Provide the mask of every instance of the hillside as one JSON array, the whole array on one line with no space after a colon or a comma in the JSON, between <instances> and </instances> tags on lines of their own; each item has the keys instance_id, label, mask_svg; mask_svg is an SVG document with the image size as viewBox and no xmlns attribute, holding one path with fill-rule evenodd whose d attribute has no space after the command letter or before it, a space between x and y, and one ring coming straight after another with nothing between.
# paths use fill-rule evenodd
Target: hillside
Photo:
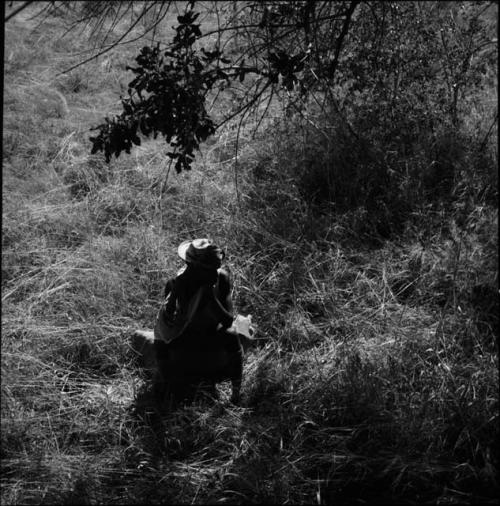
<instances>
[{"instance_id":1,"label":"hillside","mask_svg":"<svg viewBox=\"0 0 500 506\"><path fill-rule=\"evenodd\" d=\"M316 503L460 504L495 503L498 499L498 206L496 190L472 192L473 180L460 189L465 196L446 203L423 204L409 220L384 233L366 208L340 210L310 202L303 193L320 175L319 139L304 156L312 170L305 176L300 172L303 146L297 124L274 113L254 136L255 119L238 131L236 123L226 125L204 144L191 171L170 172L164 141L151 139L107 164L101 154L90 155L90 129L121 107L119 99L131 77L126 69L145 41L136 41L66 74L58 74L81 59L88 47L88 29L66 35L64 14L40 22L32 5L5 24L2 225L2 362L1 459L2 504ZM253 315L261 342L246 356L242 406L229 404L229 385L219 385L220 399L163 412L152 402L147 380L135 364L128 340L136 328L152 328L166 280L183 264L175 253L180 241L201 236L211 237L225 248L238 312ZM496 87L484 87L469 111L471 126L497 106ZM494 135L485 149L484 167L498 167L498 152ZM176 15L161 24L167 37Z\"/></svg>"}]
</instances>

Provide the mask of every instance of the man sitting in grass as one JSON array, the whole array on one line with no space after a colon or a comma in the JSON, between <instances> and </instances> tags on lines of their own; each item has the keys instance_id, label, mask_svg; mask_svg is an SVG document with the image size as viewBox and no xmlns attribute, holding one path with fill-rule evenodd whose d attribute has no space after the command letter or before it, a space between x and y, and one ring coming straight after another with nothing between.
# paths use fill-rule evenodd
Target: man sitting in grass
<instances>
[{"instance_id":1,"label":"man sitting in grass","mask_svg":"<svg viewBox=\"0 0 500 506\"><path fill-rule=\"evenodd\" d=\"M231 327L234 320L231 296L231 285L228 273L220 267L225 256L224 251L207 238L183 242L178 248L178 254L187 263L176 276L168 281L165 288L165 301L159 313L154 332L154 344L159 370L163 377L168 376L170 383L198 374L203 377L208 370L216 378L221 371L216 371L223 350L230 358L223 375L233 379L233 398L236 389L239 396L243 355L239 329Z\"/></svg>"}]
</instances>

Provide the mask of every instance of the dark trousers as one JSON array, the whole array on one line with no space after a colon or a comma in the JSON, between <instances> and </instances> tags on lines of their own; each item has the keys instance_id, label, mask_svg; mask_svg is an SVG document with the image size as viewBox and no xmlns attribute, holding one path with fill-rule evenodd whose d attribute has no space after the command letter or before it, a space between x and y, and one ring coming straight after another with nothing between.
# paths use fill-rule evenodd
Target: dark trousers
<instances>
[{"instance_id":1,"label":"dark trousers","mask_svg":"<svg viewBox=\"0 0 500 506\"><path fill-rule=\"evenodd\" d=\"M240 374L243 358L243 350L237 333L222 329L211 335L202 335L195 333L183 335L168 344L158 340L154 341L155 352L159 371L164 378L168 377L175 378L186 374L191 375L211 376L215 377L222 376L229 377Z\"/></svg>"},{"instance_id":2,"label":"dark trousers","mask_svg":"<svg viewBox=\"0 0 500 506\"><path fill-rule=\"evenodd\" d=\"M179 396L184 396L186 389L202 381L208 381L215 390L215 382L227 379L232 380L233 388L238 394L234 398L239 397L243 364L243 350L237 334L222 329L211 335L200 338L199 334L181 336L168 344L155 340L154 344L158 366L160 384L155 385L161 392L165 388L169 388Z\"/></svg>"},{"instance_id":3,"label":"dark trousers","mask_svg":"<svg viewBox=\"0 0 500 506\"><path fill-rule=\"evenodd\" d=\"M157 360L162 361L166 360L170 349L186 346L192 346L196 349L202 350L205 349L213 349L222 348L229 352L239 352L241 348L240 342L237 333L225 329L221 329L211 336L205 336L205 340L195 342L187 336L181 336L167 345L164 341L154 340L154 346Z\"/></svg>"}]
</instances>

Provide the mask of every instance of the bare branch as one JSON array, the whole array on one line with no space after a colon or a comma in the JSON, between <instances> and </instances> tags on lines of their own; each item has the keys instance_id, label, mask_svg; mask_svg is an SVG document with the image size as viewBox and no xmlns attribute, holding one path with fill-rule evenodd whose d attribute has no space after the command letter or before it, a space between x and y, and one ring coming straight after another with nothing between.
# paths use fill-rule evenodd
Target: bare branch
<instances>
[{"instance_id":1,"label":"bare branch","mask_svg":"<svg viewBox=\"0 0 500 506\"><path fill-rule=\"evenodd\" d=\"M264 111L261 116L256 126L252 135L252 139L254 138L263 120L267 114L269 108L273 97L274 95L274 87L271 87L271 92L269 95L268 101Z\"/></svg>"},{"instance_id":2,"label":"bare branch","mask_svg":"<svg viewBox=\"0 0 500 506\"><path fill-rule=\"evenodd\" d=\"M57 75L62 75L67 73L73 70L78 67L83 65L99 57L108 52L126 37L126 36L140 21L141 17L139 17L131 26L130 30L127 30L118 40L118 41L107 48L81 62L80 62L61 72ZM150 10L154 6L154 2L145 9L144 14Z\"/></svg>"},{"instance_id":3,"label":"bare branch","mask_svg":"<svg viewBox=\"0 0 500 506\"><path fill-rule=\"evenodd\" d=\"M357 6L360 2L356 0L351 2L346 14L346 17L343 25L342 30L337 40L336 45L334 59L332 64L330 74L332 78L335 74L338 63L340 53L344 39L347 35L351 18Z\"/></svg>"},{"instance_id":4,"label":"bare branch","mask_svg":"<svg viewBox=\"0 0 500 506\"><path fill-rule=\"evenodd\" d=\"M234 112L220 123L216 125L216 129L220 128L221 126L230 121L244 111L248 110L260 97L264 92L268 88L271 86L271 82L267 81L261 91L255 94L253 98L248 102Z\"/></svg>"},{"instance_id":5,"label":"bare branch","mask_svg":"<svg viewBox=\"0 0 500 506\"><path fill-rule=\"evenodd\" d=\"M34 3L34 0L30 0L28 1L27 1L7 16L5 18L4 22L7 22L21 12L27 7L31 4Z\"/></svg>"}]
</instances>

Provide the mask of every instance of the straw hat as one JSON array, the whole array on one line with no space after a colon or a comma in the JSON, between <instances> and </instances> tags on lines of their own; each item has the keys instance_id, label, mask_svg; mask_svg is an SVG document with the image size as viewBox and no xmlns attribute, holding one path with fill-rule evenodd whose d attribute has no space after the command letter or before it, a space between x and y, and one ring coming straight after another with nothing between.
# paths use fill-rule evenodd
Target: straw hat
<instances>
[{"instance_id":1,"label":"straw hat","mask_svg":"<svg viewBox=\"0 0 500 506\"><path fill-rule=\"evenodd\" d=\"M209 269L216 269L220 268L225 255L224 251L213 243L210 239L202 238L201 238L190 241L188 240L181 243L178 248L178 254L186 263Z\"/></svg>"}]
</instances>

